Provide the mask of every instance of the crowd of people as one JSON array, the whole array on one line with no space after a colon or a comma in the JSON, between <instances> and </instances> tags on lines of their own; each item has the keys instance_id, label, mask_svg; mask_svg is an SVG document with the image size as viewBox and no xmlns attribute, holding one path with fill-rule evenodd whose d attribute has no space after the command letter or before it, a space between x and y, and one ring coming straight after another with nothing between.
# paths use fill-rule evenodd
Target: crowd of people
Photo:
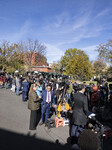
<instances>
[{"instance_id":1,"label":"crowd of people","mask_svg":"<svg viewBox=\"0 0 112 150\"><path fill-rule=\"evenodd\" d=\"M97 84L97 85L92 84L86 85L85 81L84 83L75 82L71 80L70 76L66 76L62 75L58 76L54 76L49 74L40 74L42 73L34 74L30 74L27 76L16 74L9 75L8 73L4 73L6 74L0 76L0 84L2 88L10 89L11 91L16 93L17 96L19 96L21 91L22 91L22 101L25 102L28 100L28 109L31 110L30 118L30 122L29 129L32 130L36 130L37 123L37 119L40 112L41 114L41 120L39 124L40 125L47 124L47 120L49 119L52 107L56 115L60 105L62 106L61 114L58 117L65 115L68 120L69 118L70 122L70 133L72 149L92 150L98 150L100 146L99 141L98 135L94 133L85 126L87 126L88 116L88 112L91 112L99 116L100 116L100 120L104 120L101 117L101 108L107 108L108 104L111 110L112 106L112 84L108 85L106 78L104 76ZM94 140L93 144L90 142L91 144L87 143L88 139L90 140L91 136ZM68 109L66 109L66 105ZM88 144L89 146L86 145Z\"/></svg>"}]
</instances>

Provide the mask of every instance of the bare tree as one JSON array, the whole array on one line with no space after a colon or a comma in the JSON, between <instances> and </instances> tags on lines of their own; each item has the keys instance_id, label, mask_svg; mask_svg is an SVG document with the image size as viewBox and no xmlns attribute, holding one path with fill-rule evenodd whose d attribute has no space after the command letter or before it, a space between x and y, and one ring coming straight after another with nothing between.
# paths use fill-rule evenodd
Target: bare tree
<instances>
[{"instance_id":1,"label":"bare tree","mask_svg":"<svg viewBox=\"0 0 112 150\"><path fill-rule=\"evenodd\" d=\"M40 56L43 55L41 56L45 56L46 52L46 47L37 40L33 40L29 39L26 41L21 42L21 44L23 48L22 47L24 55L25 64L28 68L28 72L29 70L31 73L32 67L33 66L34 66L36 61L36 57L37 58L36 56L35 58L36 54L40 54Z\"/></svg>"},{"instance_id":2,"label":"bare tree","mask_svg":"<svg viewBox=\"0 0 112 150\"><path fill-rule=\"evenodd\" d=\"M34 65L36 66L40 66L45 65L46 67L47 63L47 58L43 55L37 52L36 54L35 52L35 61Z\"/></svg>"},{"instance_id":3,"label":"bare tree","mask_svg":"<svg viewBox=\"0 0 112 150\"><path fill-rule=\"evenodd\" d=\"M96 52L97 50L99 54L99 58L102 58L107 62L111 64L112 62L112 40L109 40L108 42L104 44L101 44L97 47Z\"/></svg>"},{"instance_id":4,"label":"bare tree","mask_svg":"<svg viewBox=\"0 0 112 150\"><path fill-rule=\"evenodd\" d=\"M93 64L93 67L94 73L96 76L100 76L104 74L104 72L107 72L105 71L107 66L104 60L102 59L97 59L99 60L95 60Z\"/></svg>"}]
</instances>

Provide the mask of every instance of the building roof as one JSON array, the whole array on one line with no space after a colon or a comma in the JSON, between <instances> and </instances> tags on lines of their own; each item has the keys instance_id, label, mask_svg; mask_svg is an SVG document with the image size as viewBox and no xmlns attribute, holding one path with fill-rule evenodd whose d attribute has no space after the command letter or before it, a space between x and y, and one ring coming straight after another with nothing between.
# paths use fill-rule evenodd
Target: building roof
<instances>
[{"instance_id":1,"label":"building roof","mask_svg":"<svg viewBox=\"0 0 112 150\"><path fill-rule=\"evenodd\" d=\"M52 68L49 66L34 66L31 68Z\"/></svg>"}]
</instances>

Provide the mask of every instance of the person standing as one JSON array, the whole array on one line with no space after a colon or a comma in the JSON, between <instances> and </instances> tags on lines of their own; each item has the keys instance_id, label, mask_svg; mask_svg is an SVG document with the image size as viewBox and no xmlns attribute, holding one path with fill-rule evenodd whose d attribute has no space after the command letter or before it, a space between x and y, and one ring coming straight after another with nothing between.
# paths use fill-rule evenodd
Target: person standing
<instances>
[{"instance_id":1,"label":"person standing","mask_svg":"<svg viewBox=\"0 0 112 150\"><path fill-rule=\"evenodd\" d=\"M97 86L93 86L92 88L92 92L90 100L91 105L91 109L93 107L98 107L100 103L100 92L98 91L98 87Z\"/></svg>"},{"instance_id":2,"label":"person standing","mask_svg":"<svg viewBox=\"0 0 112 150\"><path fill-rule=\"evenodd\" d=\"M14 76L10 75L9 82L9 86L12 91L12 83L13 77Z\"/></svg>"},{"instance_id":3,"label":"person standing","mask_svg":"<svg viewBox=\"0 0 112 150\"><path fill-rule=\"evenodd\" d=\"M12 79L12 92L15 92L16 82L16 80L14 76Z\"/></svg>"},{"instance_id":4,"label":"person standing","mask_svg":"<svg viewBox=\"0 0 112 150\"><path fill-rule=\"evenodd\" d=\"M71 144L77 144L77 141L79 133L83 130L84 124L85 126L87 122L88 108L87 96L84 95L85 90L84 85L80 85L82 84L78 85L78 93L74 93L73 98L73 104L74 102L73 109L72 121L71 128Z\"/></svg>"},{"instance_id":5,"label":"person standing","mask_svg":"<svg viewBox=\"0 0 112 150\"><path fill-rule=\"evenodd\" d=\"M0 84L2 87L3 83L3 76L1 74L0 79Z\"/></svg>"},{"instance_id":6,"label":"person standing","mask_svg":"<svg viewBox=\"0 0 112 150\"><path fill-rule=\"evenodd\" d=\"M19 74L18 76L17 74L16 81L16 95L19 96L20 84Z\"/></svg>"},{"instance_id":7,"label":"person standing","mask_svg":"<svg viewBox=\"0 0 112 150\"><path fill-rule=\"evenodd\" d=\"M30 88L28 102L28 109L31 110L30 117L30 122L29 129L31 130L35 130L38 123L38 116L40 113L40 102L39 101L40 99L36 92L36 91L38 87L36 84L32 84Z\"/></svg>"},{"instance_id":8,"label":"person standing","mask_svg":"<svg viewBox=\"0 0 112 150\"><path fill-rule=\"evenodd\" d=\"M6 83L6 76L4 74L3 79L3 87L5 87Z\"/></svg>"},{"instance_id":9,"label":"person standing","mask_svg":"<svg viewBox=\"0 0 112 150\"><path fill-rule=\"evenodd\" d=\"M71 80L70 81L69 88L67 89L66 94L66 101L68 104L69 99L71 102L71 94L73 90L73 88Z\"/></svg>"},{"instance_id":10,"label":"person standing","mask_svg":"<svg viewBox=\"0 0 112 150\"><path fill-rule=\"evenodd\" d=\"M36 91L38 96L41 98L42 92L42 86L40 86L39 82L37 82L35 83L39 86L38 87Z\"/></svg>"},{"instance_id":11,"label":"person standing","mask_svg":"<svg viewBox=\"0 0 112 150\"><path fill-rule=\"evenodd\" d=\"M49 83L46 88L47 89L42 91L42 95L41 110L41 118L42 122L41 120L40 125L41 125L45 122L46 125L47 120L49 117L50 112L50 108L52 104L52 102L55 106L54 93L51 89L51 85Z\"/></svg>"},{"instance_id":12,"label":"person standing","mask_svg":"<svg viewBox=\"0 0 112 150\"><path fill-rule=\"evenodd\" d=\"M108 102L108 83L106 77L103 77L102 80L102 85L101 85L103 90L103 94L104 104L105 106Z\"/></svg>"},{"instance_id":13,"label":"person standing","mask_svg":"<svg viewBox=\"0 0 112 150\"><path fill-rule=\"evenodd\" d=\"M26 100L26 98L28 93L29 87L29 81L28 83L27 79L24 79L23 83L22 81L22 99L24 103Z\"/></svg>"}]
</instances>

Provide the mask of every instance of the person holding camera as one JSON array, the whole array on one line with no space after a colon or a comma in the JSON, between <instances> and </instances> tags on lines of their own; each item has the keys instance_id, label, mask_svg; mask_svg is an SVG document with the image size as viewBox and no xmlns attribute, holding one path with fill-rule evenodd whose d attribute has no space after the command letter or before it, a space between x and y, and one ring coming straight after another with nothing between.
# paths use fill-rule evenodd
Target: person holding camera
<instances>
[{"instance_id":1,"label":"person holding camera","mask_svg":"<svg viewBox=\"0 0 112 150\"><path fill-rule=\"evenodd\" d=\"M86 125L88 112L88 107L87 96L84 95L85 89L84 85L79 84L77 88L78 90L78 92L76 93L74 93L73 98L73 111L71 121L71 144L75 144L77 143L77 139L79 134L83 129L84 125Z\"/></svg>"},{"instance_id":2,"label":"person holding camera","mask_svg":"<svg viewBox=\"0 0 112 150\"><path fill-rule=\"evenodd\" d=\"M108 83L106 77L103 77L100 84L100 91L101 99L103 103L103 105L106 105L108 102Z\"/></svg>"},{"instance_id":3,"label":"person holding camera","mask_svg":"<svg viewBox=\"0 0 112 150\"><path fill-rule=\"evenodd\" d=\"M66 92L66 102L68 103L70 99L71 102L71 94L73 90L73 88L71 80L69 80L70 82L69 86Z\"/></svg>"}]
</instances>

